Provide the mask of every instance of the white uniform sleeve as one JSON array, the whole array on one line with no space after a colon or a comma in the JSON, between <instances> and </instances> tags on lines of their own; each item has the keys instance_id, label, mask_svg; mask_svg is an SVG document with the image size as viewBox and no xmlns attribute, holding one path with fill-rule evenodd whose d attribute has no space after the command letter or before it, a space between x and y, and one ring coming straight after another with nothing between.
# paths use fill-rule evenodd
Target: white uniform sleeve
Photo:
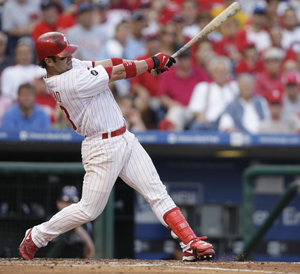
<instances>
[{"instance_id":1,"label":"white uniform sleeve","mask_svg":"<svg viewBox=\"0 0 300 274\"><path fill-rule=\"evenodd\" d=\"M108 88L109 78L109 77L106 71L103 66L96 66L95 68L91 69L82 69L78 70L77 77L77 89L81 98L86 98L93 97L104 91Z\"/></svg>"},{"instance_id":2,"label":"white uniform sleeve","mask_svg":"<svg viewBox=\"0 0 300 274\"><path fill-rule=\"evenodd\" d=\"M206 102L206 95L208 88L208 83L204 82L201 82L196 85L192 93L189 103L188 108L191 112L196 113L201 113L204 111Z\"/></svg>"},{"instance_id":3,"label":"white uniform sleeve","mask_svg":"<svg viewBox=\"0 0 300 274\"><path fill-rule=\"evenodd\" d=\"M91 61L82 61L78 59L74 58L72 58L72 64L74 68L82 67L87 68L94 68L93 62Z\"/></svg>"}]
</instances>

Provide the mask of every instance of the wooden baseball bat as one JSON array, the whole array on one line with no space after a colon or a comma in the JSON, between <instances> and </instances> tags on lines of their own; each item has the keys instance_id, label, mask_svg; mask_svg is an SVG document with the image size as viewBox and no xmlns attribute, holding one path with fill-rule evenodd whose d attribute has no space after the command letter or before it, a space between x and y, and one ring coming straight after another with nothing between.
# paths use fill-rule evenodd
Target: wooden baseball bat
<instances>
[{"instance_id":1,"label":"wooden baseball bat","mask_svg":"<svg viewBox=\"0 0 300 274\"><path fill-rule=\"evenodd\" d=\"M202 38L206 36L217 28L222 24L228 20L233 16L239 11L241 10L241 6L238 2L234 2L216 17L192 39L171 56L175 58L191 46ZM157 74L157 69L153 69L150 71L152 75L156 76Z\"/></svg>"}]
</instances>

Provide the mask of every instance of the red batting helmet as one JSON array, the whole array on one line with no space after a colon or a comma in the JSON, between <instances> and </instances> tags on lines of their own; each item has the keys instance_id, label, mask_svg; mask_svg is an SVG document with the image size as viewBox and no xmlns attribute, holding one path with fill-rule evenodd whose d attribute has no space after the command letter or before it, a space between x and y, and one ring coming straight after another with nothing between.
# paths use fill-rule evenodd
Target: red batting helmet
<instances>
[{"instance_id":1,"label":"red batting helmet","mask_svg":"<svg viewBox=\"0 0 300 274\"><path fill-rule=\"evenodd\" d=\"M45 57L52 56L61 57L67 57L71 55L76 51L78 46L77 45L69 44L68 40L67 39L62 33L56 32L49 32L44 34L43 34L36 40L35 45L35 49L37 56L38 62L42 61Z\"/></svg>"}]
</instances>

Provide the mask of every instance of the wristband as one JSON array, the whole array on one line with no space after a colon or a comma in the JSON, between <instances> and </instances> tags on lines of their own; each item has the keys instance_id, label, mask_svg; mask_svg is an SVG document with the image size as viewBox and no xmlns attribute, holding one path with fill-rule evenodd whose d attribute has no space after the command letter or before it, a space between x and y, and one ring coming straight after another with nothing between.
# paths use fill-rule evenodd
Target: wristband
<instances>
[{"instance_id":1,"label":"wristband","mask_svg":"<svg viewBox=\"0 0 300 274\"><path fill-rule=\"evenodd\" d=\"M146 62L148 66L148 70L147 68L148 71L154 68L154 60L152 58L148 58L143 60L146 61Z\"/></svg>"},{"instance_id":2,"label":"wristband","mask_svg":"<svg viewBox=\"0 0 300 274\"><path fill-rule=\"evenodd\" d=\"M125 62L123 63L126 73L126 77L125 79L131 78L136 76L137 74L136 66L135 62L131 61L127 61L129 62Z\"/></svg>"},{"instance_id":3,"label":"wristband","mask_svg":"<svg viewBox=\"0 0 300 274\"><path fill-rule=\"evenodd\" d=\"M118 65L123 63L123 59L121 58L114 57L112 58L111 59L113 67L114 66Z\"/></svg>"}]
</instances>

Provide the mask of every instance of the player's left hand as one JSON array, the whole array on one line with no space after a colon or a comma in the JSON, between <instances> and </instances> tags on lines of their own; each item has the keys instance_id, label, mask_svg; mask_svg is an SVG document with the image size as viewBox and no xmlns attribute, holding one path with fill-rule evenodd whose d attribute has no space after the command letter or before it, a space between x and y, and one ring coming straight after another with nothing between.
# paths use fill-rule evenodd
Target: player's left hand
<instances>
[{"instance_id":1,"label":"player's left hand","mask_svg":"<svg viewBox=\"0 0 300 274\"><path fill-rule=\"evenodd\" d=\"M158 73L158 74L165 72L163 71L168 71L173 64L176 63L176 59L166 54L162 53L159 53L151 57L153 59L154 63L154 69L157 69ZM160 70L160 73L159 72Z\"/></svg>"}]
</instances>

